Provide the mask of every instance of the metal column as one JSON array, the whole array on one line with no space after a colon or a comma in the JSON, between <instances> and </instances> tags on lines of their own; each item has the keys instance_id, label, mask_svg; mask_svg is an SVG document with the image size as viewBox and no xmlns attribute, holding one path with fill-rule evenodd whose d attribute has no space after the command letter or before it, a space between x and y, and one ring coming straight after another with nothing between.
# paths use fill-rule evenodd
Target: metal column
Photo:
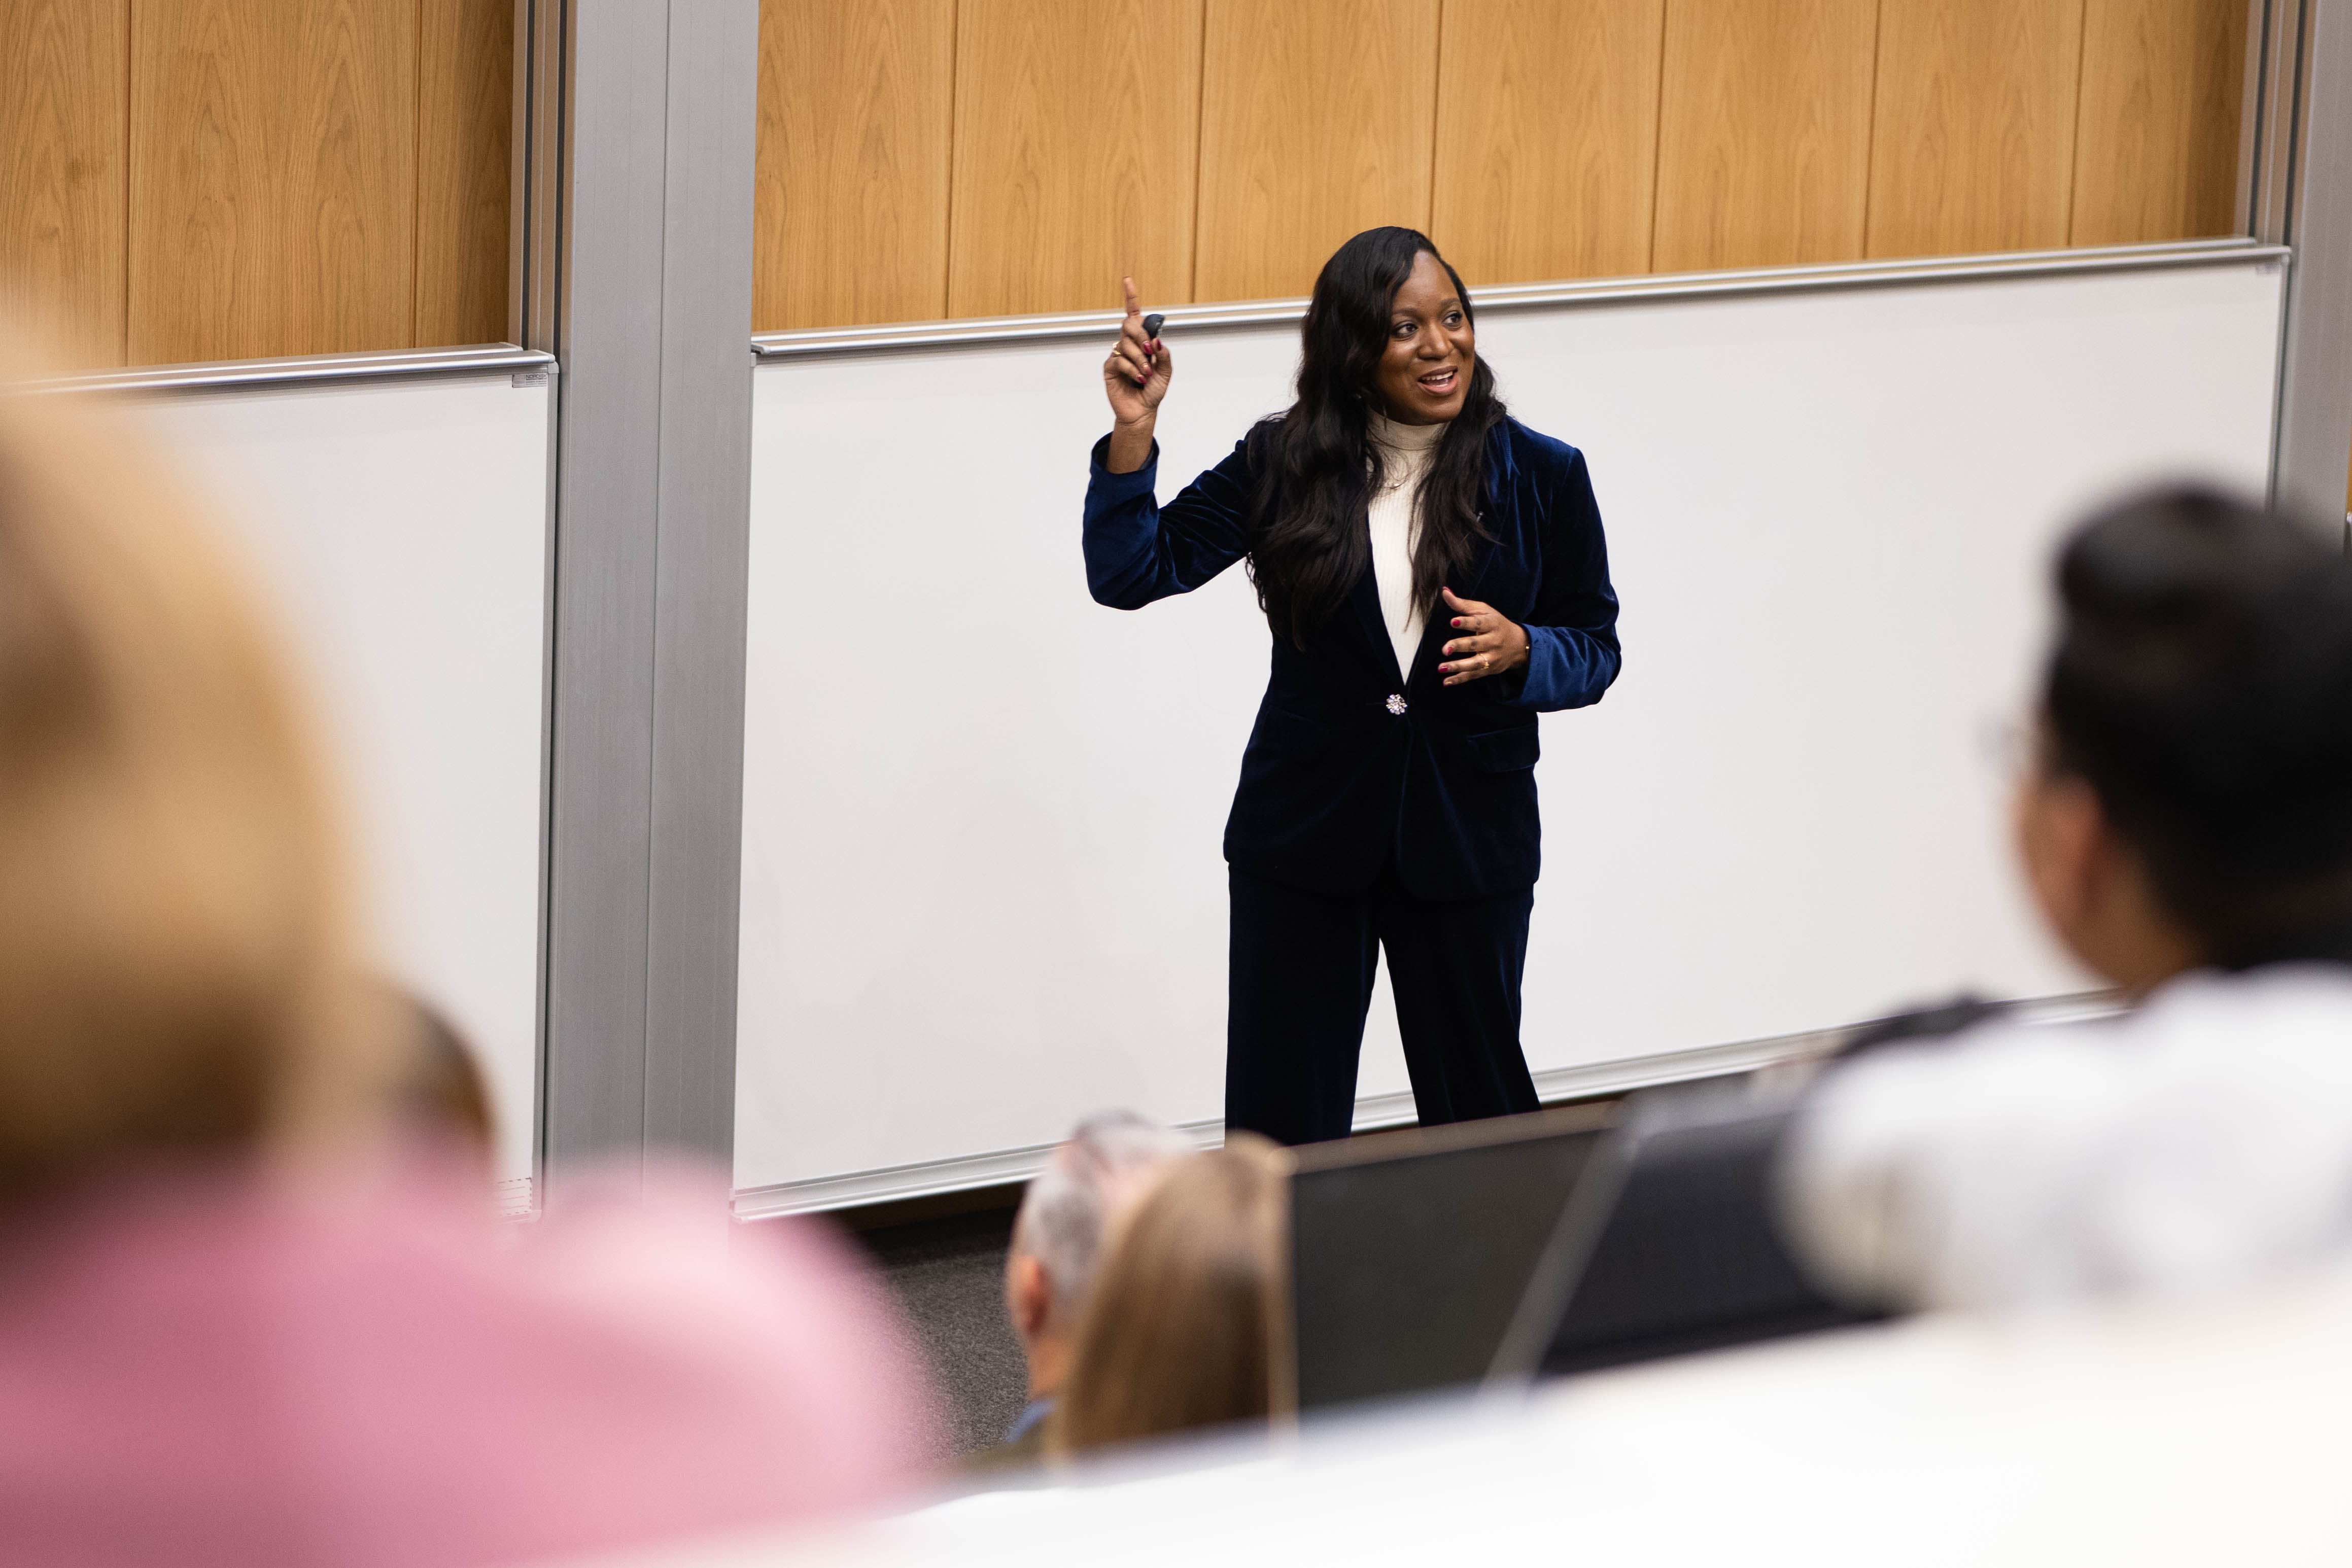
<instances>
[{"instance_id":1,"label":"metal column","mask_svg":"<svg viewBox=\"0 0 2352 1568\"><path fill-rule=\"evenodd\" d=\"M666 1145L727 1157L732 1148L736 938L751 400L751 195L756 122L757 0L520 0L517 186L524 191L513 311L524 343L553 350L561 364L553 558L542 1155L560 1181L563 1164L594 1154L604 1169Z\"/></svg>"},{"instance_id":2,"label":"metal column","mask_svg":"<svg viewBox=\"0 0 2352 1568\"><path fill-rule=\"evenodd\" d=\"M2292 246L2272 485L2273 500L2316 517L2344 515L2352 455L2352 0L2269 0L2257 15L2261 101L2254 113L2257 145L2251 158L2250 227L2257 238Z\"/></svg>"}]
</instances>

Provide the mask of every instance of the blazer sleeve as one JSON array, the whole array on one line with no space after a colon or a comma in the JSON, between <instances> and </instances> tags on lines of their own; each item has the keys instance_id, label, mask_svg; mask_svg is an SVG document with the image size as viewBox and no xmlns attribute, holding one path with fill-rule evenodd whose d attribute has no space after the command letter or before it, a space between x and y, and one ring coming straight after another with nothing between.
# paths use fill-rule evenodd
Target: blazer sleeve
<instances>
[{"instance_id":1,"label":"blazer sleeve","mask_svg":"<svg viewBox=\"0 0 2352 1568\"><path fill-rule=\"evenodd\" d=\"M1616 631L1619 605L1609 575L1605 538L1584 455L1575 448L1562 448L1568 457L1542 500L1539 533L1541 575L1533 609L1524 628L1530 639L1530 659L1507 700L1537 712L1587 706L1599 701L1621 671L1622 654Z\"/></svg>"},{"instance_id":2,"label":"blazer sleeve","mask_svg":"<svg viewBox=\"0 0 2352 1568\"><path fill-rule=\"evenodd\" d=\"M1104 466L1108 435L1094 447L1084 509L1083 544L1089 590L1098 604L1133 610L1151 601L1198 588L1245 555L1244 527L1250 486L1246 439L1215 466L1203 472L1164 508L1154 498L1160 450L1155 441L1146 465L1132 473L1112 474Z\"/></svg>"}]
</instances>

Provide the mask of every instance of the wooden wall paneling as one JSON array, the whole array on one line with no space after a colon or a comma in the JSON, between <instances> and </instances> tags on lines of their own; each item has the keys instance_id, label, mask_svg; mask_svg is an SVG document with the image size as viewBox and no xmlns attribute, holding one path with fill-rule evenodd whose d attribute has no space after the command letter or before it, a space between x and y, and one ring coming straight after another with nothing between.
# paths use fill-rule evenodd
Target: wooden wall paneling
<instances>
[{"instance_id":1,"label":"wooden wall paneling","mask_svg":"<svg viewBox=\"0 0 2352 1568\"><path fill-rule=\"evenodd\" d=\"M1447 0L1443 16L1431 235L1473 285L1641 273L1649 270L1664 0Z\"/></svg>"},{"instance_id":2,"label":"wooden wall paneling","mask_svg":"<svg viewBox=\"0 0 2352 1568\"><path fill-rule=\"evenodd\" d=\"M1191 300L1203 0L961 0L958 16L948 314L964 317L1116 308L1123 275L1133 275L1146 298L1161 305Z\"/></svg>"},{"instance_id":3,"label":"wooden wall paneling","mask_svg":"<svg viewBox=\"0 0 2352 1568\"><path fill-rule=\"evenodd\" d=\"M755 179L754 328L768 330L934 319L946 312L950 158L954 83L956 0L765 0L761 8L758 151Z\"/></svg>"},{"instance_id":4,"label":"wooden wall paneling","mask_svg":"<svg viewBox=\"0 0 2352 1568\"><path fill-rule=\"evenodd\" d=\"M418 59L416 260L414 341L417 347L452 346L508 340L514 0L422 0Z\"/></svg>"},{"instance_id":5,"label":"wooden wall paneling","mask_svg":"<svg viewBox=\"0 0 2352 1568\"><path fill-rule=\"evenodd\" d=\"M2086 0L2071 243L2080 246L2150 242L2233 234L2242 227L2234 209L2248 8L2243 0Z\"/></svg>"},{"instance_id":6,"label":"wooden wall paneling","mask_svg":"<svg viewBox=\"0 0 2352 1568\"><path fill-rule=\"evenodd\" d=\"M1877 0L1672 0L1665 23L1653 266L1666 272L1829 262L1859 258L1864 250Z\"/></svg>"},{"instance_id":7,"label":"wooden wall paneling","mask_svg":"<svg viewBox=\"0 0 2352 1568\"><path fill-rule=\"evenodd\" d=\"M1209 0L1205 20L1195 298L1205 301L1304 295L1330 252L1357 231L1391 224L1426 229L1430 221L1440 0Z\"/></svg>"},{"instance_id":8,"label":"wooden wall paneling","mask_svg":"<svg viewBox=\"0 0 2352 1568\"><path fill-rule=\"evenodd\" d=\"M0 313L20 312L58 340L51 347L79 366L123 363L125 209L127 201L128 0L0 0Z\"/></svg>"},{"instance_id":9,"label":"wooden wall paneling","mask_svg":"<svg viewBox=\"0 0 2352 1568\"><path fill-rule=\"evenodd\" d=\"M131 150L129 355L134 364L396 349L411 346L414 311L418 13L414 0L140 0L132 13Z\"/></svg>"},{"instance_id":10,"label":"wooden wall paneling","mask_svg":"<svg viewBox=\"0 0 2352 1568\"><path fill-rule=\"evenodd\" d=\"M2066 246L2070 228L2084 0L1901 0L1880 10L1869 195L1868 255L1882 257L2048 248Z\"/></svg>"}]
</instances>

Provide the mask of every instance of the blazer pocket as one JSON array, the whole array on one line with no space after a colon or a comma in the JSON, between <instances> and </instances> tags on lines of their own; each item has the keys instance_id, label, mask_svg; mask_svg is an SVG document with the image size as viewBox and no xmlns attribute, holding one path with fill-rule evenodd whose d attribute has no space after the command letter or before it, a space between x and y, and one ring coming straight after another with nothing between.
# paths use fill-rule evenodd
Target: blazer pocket
<instances>
[{"instance_id":1,"label":"blazer pocket","mask_svg":"<svg viewBox=\"0 0 2352 1568\"><path fill-rule=\"evenodd\" d=\"M1493 732L1465 736L1464 739L1477 765L1486 772L1499 773L1533 768L1540 755L1538 726L1529 724Z\"/></svg>"}]
</instances>

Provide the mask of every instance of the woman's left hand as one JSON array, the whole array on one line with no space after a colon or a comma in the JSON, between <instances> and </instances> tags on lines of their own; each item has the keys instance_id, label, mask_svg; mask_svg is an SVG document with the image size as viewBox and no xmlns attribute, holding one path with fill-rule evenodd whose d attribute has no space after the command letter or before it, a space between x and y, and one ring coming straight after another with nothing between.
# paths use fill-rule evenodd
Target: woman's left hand
<instances>
[{"instance_id":1,"label":"woman's left hand","mask_svg":"<svg viewBox=\"0 0 2352 1568\"><path fill-rule=\"evenodd\" d=\"M1453 613L1451 624L1461 635L1450 639L1441 652L1450 662L1437 666L1447 686L1505 673L1528 664L1532 643L1527 631L1485 603L1464 599L1443 588L1442 596Z\"/></svg>"}]
</instances>

